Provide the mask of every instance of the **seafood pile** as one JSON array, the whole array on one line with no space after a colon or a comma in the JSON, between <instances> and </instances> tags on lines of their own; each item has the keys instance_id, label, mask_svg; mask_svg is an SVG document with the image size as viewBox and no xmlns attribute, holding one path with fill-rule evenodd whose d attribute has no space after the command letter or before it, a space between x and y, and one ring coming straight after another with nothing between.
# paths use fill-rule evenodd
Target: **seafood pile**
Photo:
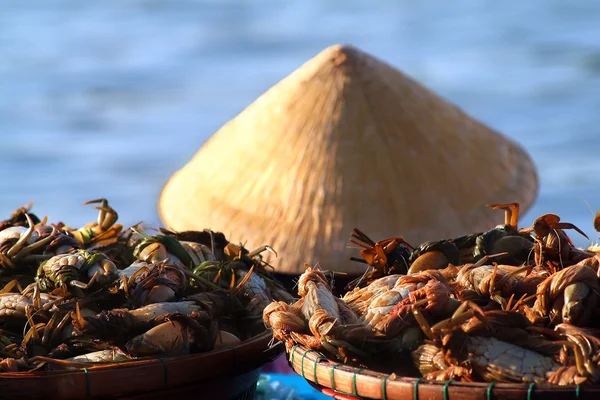
<instances>
[{"instance_id":1,"label":"seafood pile","mask_svg":"<svg viewBox=\"0 0 600 400\"><path fill-rule=\"evenodd\" d=\"M600 383L600 253L595 245L586 250L576 248L565 231L571 229L585 236L580 229L552 214L546 214L536 219L531 227L518 229L518 203L489 206L505 211L505 223L487 231L458 238L424 243L414 248L399 236L376 242L356 229L349 241L360 247L361 261L369 265L369 270L352 284L342 298L333 297L326 271L308 266L298 282L299 301L292 304L274 301L263 310L264 321L272 330L274 338L285 343L288 353L298 344L322 352L328 357L358 367L402 376L423 377L429 380L477 382L549 383L559 385ZM600 211L593 225L600 229Z\"/></svg>"},{"instance_id":2,"label":"seafood pile","mask_svg":"<svg viewBox=\"0 0 600 400\"><path fill-rule=\"evenodd\" d=\"M295 300L271 275L260 253L273 250L268 245L252 251L228 241L222 233L207 230L175 232L160 228L156 230L137 224L126 229L117 223L118 215L105 198L83 203L94 204L99 213L97 221L74 229L61 222L52 224L30 212L31 205L15 210L10 218L0 221L0 372L90 367L90 363L114 363L132 360L209 351L220 347L231 346L265 331L262 316L263 309L274 300L288 302Z\"/></svg>"}]
</instances>

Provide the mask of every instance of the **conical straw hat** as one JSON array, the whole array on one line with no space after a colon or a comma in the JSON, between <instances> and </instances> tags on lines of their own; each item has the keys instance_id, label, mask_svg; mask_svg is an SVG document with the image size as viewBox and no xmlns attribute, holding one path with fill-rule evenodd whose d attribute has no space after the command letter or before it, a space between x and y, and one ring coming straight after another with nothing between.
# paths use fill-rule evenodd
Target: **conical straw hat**
<instances>
[{"instance_id":1,"label":"conical straw hat","mask_svg":"<svg viewBox=\"0 0 600 400\"><path fill-rule=\"evenodd\" d=\"M519 202L524 213L537 197L538 183L537 174L530 158L520 146L480 123L418 83L385 63L351 46L336 45L326 49L270 89L214 134L185 166L171 177L164 187L159 200L159 213L164 224L175 230L212 229L224 232L232 240L245 242L248 249L269 243L279 252L279 258L266 258L282 273L301 273L305 263L320 264L323 268L355 274L364 272L365 265L348 260L358 251L347 247L350 233L356 226L375 240L401 235L412 244L486 230L504 221L502 213L485 207L486 203Z\"/></svg>"}]
</instances>

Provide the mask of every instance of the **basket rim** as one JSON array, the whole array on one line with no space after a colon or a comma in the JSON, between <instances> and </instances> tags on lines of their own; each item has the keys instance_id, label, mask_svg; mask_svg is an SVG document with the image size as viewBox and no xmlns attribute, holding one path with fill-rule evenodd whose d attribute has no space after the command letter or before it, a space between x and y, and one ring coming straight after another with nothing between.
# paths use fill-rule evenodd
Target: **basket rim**
<instances>
[{"instance_id":1,"label":"basket rim","mask_svg":"<svg viewBox=\"0 0 600 400\"><path fill-rule=\"evenodd\" d=\"M589 384L561 386L547 384L509 383L492 382L488 383L471 382L439 381L431 381L421 378L405 377L382 373L364 368L358 368L334 361L319 351L309 348L297 343L288 353L288 361L292 369L314 386L327 389L328 395L340 394L340 398L364 398L386 400L413 398L417 400L421 394L430 399L447 399L451 394L457 398L463 398L466 394L470 398L479 398L486 399L495 398L502 394L509 396L526 395L528 399L550 394L565 396L574 395L576 399L585 398L597 398L600 394L600 385L589 385Z\"/></svg>"},{"instance_id":2,"label":"basket rim","mask_svg":"<svg viewBox=\"0 0 600 400\"><path fill-rule=\"evenodd\" d=\"M106 365L95 365L90 363L89 367L67 370L10 372L0 373L0 392L9 393L27 398L53 398L72 399L96 397L112 397L172 388L197 382L208 381L219 377L236 375L258 369L281 354L285 347L281 344L270 345L272 338L271 332L267 330L242 342L236 346L229 346L208 352L201 353L131 361Z\"/></svg>"},{"instance_id":3,"label":"basket rim","mask_svg":"<svg viewBox=\"0 0 600 400\"><path fill-rule=\"evenodd\" d=\"M90 364L86 367L87 373L83 367L79 369L74 369L43 371L0 372L0 379L13 378L31 379L43 376L74 375L91 375L93 372L101 370L118 370L132 368L136 368L151 365L161 365L176 362L202 361L204 359L209 358L228 353L238 353L242 351L250 349L263 342L266 344L270 341L271 335L270 331L265 331L242 342L236 346L227 346L206 352L192 354L174 355L163 357L156 357L109 363L92 363L80 362L80 364ZM280 352L283 351L283 345L276 344L268 350L272 350L275 346L280 347Z\"/></svg>"}]
</instances>

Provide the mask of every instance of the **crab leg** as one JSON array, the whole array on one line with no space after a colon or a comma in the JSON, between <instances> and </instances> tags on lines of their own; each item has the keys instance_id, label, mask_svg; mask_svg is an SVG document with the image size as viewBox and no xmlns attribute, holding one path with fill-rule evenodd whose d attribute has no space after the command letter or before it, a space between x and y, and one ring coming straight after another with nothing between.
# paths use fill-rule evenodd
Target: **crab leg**
<instances>
[{"instance_id":1,"label":"crab leg","mask_svg":"<svg viewBox=\"0 0 600 400\"><path fill-rule=\"evenodd\" d=\"M473 302L469 301L461 304L452 316L451 318L441 321L431 327L431 331L438 331L452 328L461 324L465 322L474 316L481 320L481 321L485 323L485 319L483 310ZM467 308L471 308L468 311Z\"/></svg>"},{"instance_id":2,"label":"crab leg","mask_svg":"<svg viewBox=\"0 0 600 400\"><path fill-rule=\"evenodd\" d=\"M510 226L517 230L519 214L519 203L508 203L506 204L486 204L487 207L492 207L493 210L500 209L505 209L505 224Z\"/></svg>"},{"instance_id":3,"label":"crab leg","mask_svg":"<svg viewBox=\"0 0 600 400\"><path fill-rule=\"evenodd\" d=\"M589 240L589 237L579 228L573 224L571 223L564 222L560 222L552 226L551 227L555 229L573 229L582 235Z\"/></svg>"},{"instance_id":4,"label":"crab leg","mask_svg":"<svg viewBox=\"0 0 600 400\"><path fill-rule=\"evenodd\" d=\"M350 241L355 244L366 248L370 246L371 247L375 245L375 242L371 239L365 234L361 231L359 229L355 228L352 233L351 237L360 241L367 244L368 246L363 245L365 244L360 244L355 241L351 240Z\"/></svg>"},{"instance_id":5,"label":"crab leg","mask_svg":"<svg viewBox=\"0 0 600 400\"><path fill-rule=\"evenodd\" d=\"M66 314L53 331L51 335L49 343L55 343L56 339L58 336L63 330L67 324L71 321L72 317L72 312L71 314L70 312Z\"/></svg>"},{"instance_id":6,"label":"crab leg","mask_svg":"<svg viewBox=\"0 0 600 400\"><path fill-rule=\"evenodd\" d=\"M29 214L25 213L26 218L29 226L26 231L22 234L17 242L7 251L6 256L10 258L14 257L23 247L29 240L34 230L34 225L33 221L29 215Z\"/></svg>"},{"instance_id":7,"label":"crab leg","mask_svg":"<svg viewBox=\"0 0 600 400\"><path fill-rule=\"evenodd\" d=\"M18 280L14 279L9 282L0 290L0 294L9 293L13 288L17 287L18 291L19 289L19 293L23 293L23 289L20 284Z\"/></svg>"},{"instance_id":8,"label":"crab leg","mask_svg":"<svg viewBox=\"0 0 600 400\"><path fill-rule=\"evenodd\" d=\"M55 235L57 231L55 226L52 226L52 231L49 236L41 240L39 240L25 247L19 252L14 257L15 261L21 259L28 255L32 252L36 250L45 246L55 239Z\"/></svg>"},{"instance_id":9,"label":"crab leg","mask_svg":"<svg viewBox=\"0 0 600 400\"><path fill-rule=\"evenodd\" d=\"M427 321L418 305L416 303L411 306L413 315L415 319L419 325L421 329L428 339L433 340L434 336L431 327ZM425 298L425 302L427 301Z\"/></svg>"},{"instance_id":10,"label":"crab leg","mask_svg":"<svg viewBox=\"0 0 600 400\"><path fill-rule=\"evenodd\" d=\"M248 252L248 257L252 258L256 256L265 251L267 251L275 255L276 256L278 256L277 252L270 246L268 245L264 245L256 249L249 253Z\"/></svg>"},{"instance_id":11,"label":"crab leg","mask_svg":"<svg viewBox=\"0 0 600 400\"><path fill-rule=\"evenodd\" d=\"M47 322L45 327L44 327L42 336L41 340L43 345L47 345L48 344L51 337L52 337L51 333L53 328L56 323L58 317L58 313L54 313L49 321Z\"/></svg>"}]
</instances>

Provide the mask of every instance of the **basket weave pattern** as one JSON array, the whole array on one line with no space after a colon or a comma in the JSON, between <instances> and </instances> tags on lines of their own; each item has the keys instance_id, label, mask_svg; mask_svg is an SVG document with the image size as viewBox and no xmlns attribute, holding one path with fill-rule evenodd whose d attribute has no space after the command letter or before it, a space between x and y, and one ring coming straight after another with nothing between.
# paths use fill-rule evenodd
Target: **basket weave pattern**
<instances>
[{"instance_id":1,"label":"basket weave pattern","mask_svg":"<svg viewBox=\"0 0 600 400\"><path fill-rule=\"evenodd\" d=\"M323 354L300 345L295 345L289 353L289 361L292 369L324 393L337 399L354 399L359 398L390 400L447 400L451 399L470 400L508 399L513 400L550 399L600 399L600 385L559 386L549 385L494 383L472 383L449 381L445 382L429 381L418 378L399 377L337 363L330 360Z\"/></svg>"}]
</instances>

